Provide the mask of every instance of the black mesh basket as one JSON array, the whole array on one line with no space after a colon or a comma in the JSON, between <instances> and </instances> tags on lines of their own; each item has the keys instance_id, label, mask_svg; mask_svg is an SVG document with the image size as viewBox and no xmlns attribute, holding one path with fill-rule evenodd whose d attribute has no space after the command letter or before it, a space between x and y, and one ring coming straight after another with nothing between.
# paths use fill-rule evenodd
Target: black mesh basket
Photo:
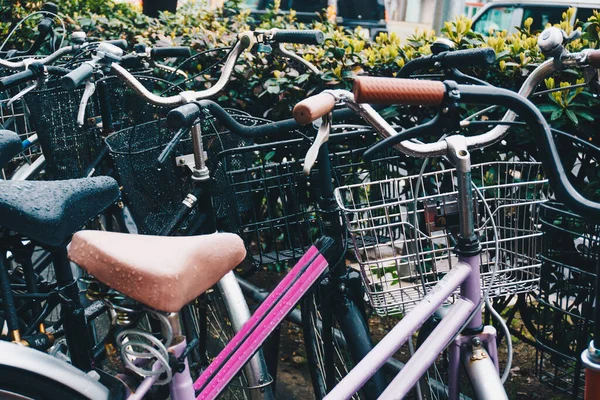
<instances>
[{"instance_id":1,"label":"black mesh basket","mask_svg":"<svg viewBox=\"0 0 600 400\"><path fill-rule=\"evenodd\" d=\"M104 89L108 95L108 101L113 127L120 128L152 119L157 115L157 109L149 106L122 82L112 77L98 82L96 90L88 102L83 127L77 125L77 115L80 101L84 91L83 87L70 91L63 90L54 82L51 88L33 91L26 95L25 100L29 109L31 122L37 133L46 161L46 174L55 179L67 179L81 177L103 147L102 128L102 110L100 104L99 92ZM152 89L155 82L153 78L145 78L139 77L148 89ZM104 85L103 89L98 87Z\"/></svg>"},{"instance_id":2,"label":"black mesh basket","mask_svg":"<svg viewBox=\"0 0 600 400\"><path fill-rule=\"evenodd\" d=\"M311 143L304 136L298 135L288 140L229 149L218 154L216 176L222 189L220 206L222 210L221 229L236 232L244 239L254 263L260 265L273 264L281 268L297 260L318 236L321 230L321 222L319 212L315 206L318 194L310 188L311 179L303 174L303 159ZM398 176L404 173L404 158L394 151L371 165L369 169L361 162L363 152L377 139L375 133L369 130L355 130L331 135L329 143L331 166L334 172L335 185L350 184L375 179ZM310 174L313 178L318 172L318 163Z\"/></svg>"},{"instance_id":3,"label":"black mesh basket","mask_svg":"<svg viewBox=\"0 0 600 400\"><path fill-rule=\"evenodd\" d=\"M549 202L541 205L540 219L545 235L541 269L540 292L537 313L537 373L541 380L552 386L558 391L569 394L572 399L583 399L584 373L580 358L582 352L590 342L592 336L595 301L595 279L600 247L600 226L588 223L581 217L569 211L560 204Z\"/></svg>"},{"instance_id":4,"label":"black mesh basket","mask_svg":"<svg viewBox=\"0 0 600 400\"><path fill-rule=\"evenodd\" d=\"M109 136L106 141L113 159L127 202L140 231L147 234L158 234L172 218L180 203L192 189L189 177L190 171L184 166L177 165L176 157L193 154L190 134L186 133L171 155L171 160L158 169L157 162L158 157L175 134L168 129L164 120L157 120L124 129ZM207 166L211 172L217 170L214 166L215 155L230 147L239 147L249 143L245 140L228 133L223 134L216 127L214 121L208 120L203 135L204 149L208 154ZM223 202L220 198L224 192L218 192L220 183L212 185L217 191L214 201L217 216L224 216L226 209L220 206Z\"/></svg>"}]
</instances>

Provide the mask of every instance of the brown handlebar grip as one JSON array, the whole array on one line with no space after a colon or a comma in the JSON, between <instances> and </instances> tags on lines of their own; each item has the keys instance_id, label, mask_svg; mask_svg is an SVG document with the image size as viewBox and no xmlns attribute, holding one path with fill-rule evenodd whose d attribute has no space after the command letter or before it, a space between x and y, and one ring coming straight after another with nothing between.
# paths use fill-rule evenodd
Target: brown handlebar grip
<instances>
[{"instance_id":1,"label":"brown handlebar grip","mask_svg":"<svg viewBox=\"0 0 600 400\"><path fill-rule=\"evenodd\" d=\"M305 99L298 103L293 109L293 116L296 121L302 125L306 125L311 123L331 111L334 107L336 102L334 96L328 93L321 93Z\"/></svg>"},{"instance_id":2,"label":"brown handlebar grip","mask_svg":"<svg viewBox=\"0 0 600 400\"><path fill-rule=\"evenodd\" d=\"M442 82L421 80L390 78L368 77L357 77L354 82L353 91L355 101L359 103L379 104L428 105L440 105L444 98L446 91L446 87Z\"/></svg>"},{"instance_id":3,"label":"brown handlebar grip","mask_svg":"<svg viewBox=\"0 0 600 400\"><path fill-rule=\"evenodd\" d=\"M600 68L600 50L593 50L588 53L588 62L591 67L596 68Z\"/></svg>"},{"instance_id":4,"label":"brown handlebar grip","mask_svg":"<svg viewBox=\"0 0 600 400\"><path fill-rule=\"evenodd\" d=\"M590 368L586 368L585 373L585 392L584 397L585 399L598 400L600 397L600 371L596 371Z\"/></svg>"}]
</instances>

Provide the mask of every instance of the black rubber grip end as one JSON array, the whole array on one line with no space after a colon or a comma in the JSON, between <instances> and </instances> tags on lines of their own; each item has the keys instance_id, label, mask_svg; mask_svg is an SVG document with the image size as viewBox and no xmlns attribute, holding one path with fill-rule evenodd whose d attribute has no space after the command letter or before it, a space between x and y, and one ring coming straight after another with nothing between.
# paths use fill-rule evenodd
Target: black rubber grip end
<instances>
[{"instance_id":1,"label":"black rubber grip end","mask_svg":"<svg viewBox=\"0 0 600 400\"><path fill-rule=\"evenodd\" d=\"M28 70L18 72L12 75L0 78L0 91L3 91L15 86L25 83L36 78L35 70L28 69Z\"/></svg>"},{"instance_id":2,"label":"black rubber grip end","mask_svg":"<svg viewBox=\"0 0 600 400\"><path fill-rule=\"evenodd\" d=\"M63 89L71 91L75 89L86 80L92 76L94 71L94 67L88 63L84 63L79 67L66 75L60 79L60 84Z\"/></svg>"},{"instance_id":3,"label":"black rubber grip end","mask_svg":"<svg viewBox=\"0 0 600 400\"><path fill-rule=\"evenodd\" d=\"M156 47L152 48L150 53L152 58L160 58L181 57L191 57L191 49L188 47Z\"/></svg>"},{"instance_id":4,"label":"black rubber grip end","mask_svg":"<svg viewBox=\"0 0 600 400\"><path fill-rule=\"evenodd\" d=\"M278 30L273 36L273 40L278 42L300 44L315 45L319 45L323 43L325 38L323 32L319 30Z\"/></svg>"},{"instance_id":5,"label":"black rubber grip end","mask_svg":"<svg viewBox=\"0 0 600 400\"><path fill-rule=\"evenodd\" d=\"M443 56L442 62L445 67L454 67L458 68L466 66L488 66L494 64L496 61L496 56L495 51L491 48L479 48L477 49L470 49L448 52Z\"/></svg>"},{"instance_id":6,"label":"black rubber grip end","mask_svg":"<svg viewBox=\"0 0 600 400\"><path fill-rule=\"evenodd\" d=\"M128 43L126 40L122 39L117 39L115 40L110 40L106 41L106 42L116 46L117 47L121 48L122 50L126 50L128 47Z\"/></svg>"},{"instance_id":7,"label":"black rubber grip end","mask_svg":"<svg viewBox=\"0 0 600 400\"><path fill-rule=\"evenodd\" d=\"M167 115L167 126L171 129L180 129L184 127L189 127L193 125L196 120L200 117L200 109L196 104L190 103L191 104L186 104L173 109Z\"/></svg>"},{"instance_id":8,"label":"black rubber grip end","mask_svg":"<svg viewBox=\"0 0 600 400\"><path fill-rule=\"evenodd\" d=\"M53 13L53 14L57 14L59 9L57 5L56 4L51 2L46 2L48 3L44 3L41 8L41 11L45 11Z\"/></svg>"}]
</instances>

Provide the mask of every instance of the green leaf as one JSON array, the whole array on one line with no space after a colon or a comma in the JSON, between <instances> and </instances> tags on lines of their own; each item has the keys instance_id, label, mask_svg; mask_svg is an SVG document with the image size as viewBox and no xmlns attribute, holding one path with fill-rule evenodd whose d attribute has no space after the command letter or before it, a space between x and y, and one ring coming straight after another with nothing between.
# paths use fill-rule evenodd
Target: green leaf
<instances>
[{"instance_id":1,"label":"green leaf","mask_svg":"<svg viewBox=\"0 0 600 400\"><path fill-rule=\"evenodd\" d=\"M308 80L310 76L309 74L301 74L303 75L299 75L296 79L295 82L299 84L304 82Z\"/></svg>"},{"instance_id":2,"label":"green leaf","mask_svg":"<svg viewBox=\"0 0 600 400\"><path fill-rule=\"evenodd\" d=\"M568 109L565 109L565 112L568 118L576 125L578 125L578 120L574 112Z\"/></svg>"},{"instance_id":3,"label":"green leaf","mask_svg":"<svg viewBox=\"0 0 600 400\"><path fill-rule=\"evenodd\" d=\"M553 112L552 113L550 118L552 122L553 121L554 121L561 117L563 113L563 109L558 109Z\"/></svg>"},{"instance_id":4,"label":"green leaf","mask_svg":"<svg viewBox=\"0 0 600 400\"><path fill-rule=\"evenodd\" d=\"M578 109L577 114L578 116L588 121L592 122L595 120L594 116L586 111L579 111Z\"/></svg>"},{"instance_id":5,"label":"green leaf","mask_svg":"<svg viewBox=\"0 0 600 400\"><path fill-rule=\"evenodd\" d=\"M267 153L264 158L264 161L268 161L277 153L274 151L270 151L272 152Z\"/></svg>"},{"instance_id":6,"label":"green leaf","mask_svg":"<svg viewBox=\"0 0 600 400\"><path fill-rule=\"evenodd\" d=\"M280 86L278 85L274 85L272 86L268 86L266 90L267 90L268 93L277 94L281 91Z\"/></svg>"},{"instance_id":7,"label":"green leaf","mask_svg":"<svg viewBox=\"0 0 600 400\"><path fill-rule=\"evenodd\" d=\"M553 112L557 110L557 109L560 110L560 107L557 106L553 104L540 104L542 105L538 105L538 109L542 112Z\"/></svg>"}]
</instances>

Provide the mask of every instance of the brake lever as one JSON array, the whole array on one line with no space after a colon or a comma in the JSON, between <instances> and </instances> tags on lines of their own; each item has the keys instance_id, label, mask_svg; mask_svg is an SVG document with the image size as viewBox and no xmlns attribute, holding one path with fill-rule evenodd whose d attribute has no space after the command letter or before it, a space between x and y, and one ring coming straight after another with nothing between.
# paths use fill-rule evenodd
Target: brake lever
<instances>
[{"instance_id":1,"label":"brake lever","mask_svg":"<svg viewBox=\"0 0 600 400\"><path fill-rule=\"evenodd\" d=\"M279 52L284 56L289 58L303 65L314 74L318 75L322 74L322 71L318 69L315 65L307 61L294 52L285 48L283 43L280 42L278 45L277 50Z\"/></svg>"},{"instance_id":2,"label":"brake lever","mask_svg":"<svg viewBox=\"0 0 600 400\"><path fill-rule=\"evenodd\" d=\"M86 82L85 89L80 102L78 111L77 120L78 127L82 127L84 124L85 111L87 106L88 101L95 91L95 84L89 80Z\"/></svg>"},{"instance_id":3,"label":"brake lever","mask_svg":"<svg viewBox=\"0 0 600 400\"><path fill-rule=\"evenodd\" d=\"M28 93L37 88L38 88L38 84L36 81L36 83L30 86L29 86L22 90L10 99L7 103L7 107L9 107L14 103L19 100L23 97Z\"/></svg>"},{"instance_id":4,"label":"brake lever","mask_svg":"<svg viewBox=\"0 0 600 400\"><path fill-rule=\"evenodd\" d=\"M331 112L326 114L320 119L321 123L319 127L317 135L313 143L307 152L305 158L303 166L303 171L305 175L309 175L311 170L315 163L318 156L321 145L328 141L331 129L332 121L332 116Z\"/></svg>"},{"instance_id":5,"label":"brake lever","mask_svg":"<svg viewBox=\"0 0 600 400\"><path fill-rule=\"evenodd\" d=\"M7 103L7 107L9 107L15 102L23 98L26 94L35 89L41 89L45 82L48 75L46 68L44 66L44 70L41 75L37 77L35 84L25 88L10 99ZM29 63L26 68L27 70L29 67Z\"/></svg>"}]
</instances>

